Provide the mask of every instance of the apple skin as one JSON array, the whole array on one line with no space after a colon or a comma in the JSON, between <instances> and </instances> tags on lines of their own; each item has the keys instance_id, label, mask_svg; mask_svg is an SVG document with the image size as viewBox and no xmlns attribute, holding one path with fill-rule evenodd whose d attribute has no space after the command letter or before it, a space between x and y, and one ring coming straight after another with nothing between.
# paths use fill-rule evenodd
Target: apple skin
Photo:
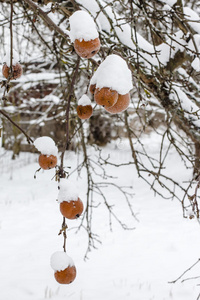
<instances>
[{"instance_id":1,"label":"apple skin","mask_svg":"<svg viewBox=\"0 0 200 300\"><path fill-rule=\"evenodd\" d=\"M76 276L76 270L75 266L70 266L65 269L60 271L56 271L54 274L54 276L57 282L61 284L68 284L72 283L75 280Z\"/></svg>"},{"instance_id":2,"label":"apple skin","mask_svg":"<svg viewBox=\"0 0 200 300\"><path fill-rule=\"evenodd\" d=\"M39 164L42 169L47 170L51 169L55 167L57 163L57 157L53 155L48 155L40 154L39 159Z\"/></svg>"},{"instance_id":3,"label":"apple skin","mask_svg":"<svg viewBox=\"0 0 200 300\"><path fill-rule=\"evenodd\" d=\"M60 211L62 215L68 219L77 219L82 213L84 208L83 203L80 199L79 197L77 200L65 201L61 202L60 205Z\"/></svg>"},{"instance_id":4,"label":"apple skin","mask_svg":"<svg viewBox=\"0 0 200 300\"><path fill-rule=\"evenodd\" d=\"M94 99L98 105L109 107L112 107L117 102L118 98L118 92L107 87L104 87L100 89L98 88L96 88L94 95Z\"/></svg>"},{"instance_id":5,"label":"apple skin","mask_svg":"<svg viewBox=\"0 0 200 300\"><path fill-rule=\"evenodd\" d=\"M82 40L81 41L77 39L74 42L74 47L76 52L79 56L83 58L87 58L87 59L92 57L96 54L97 54L100 49L100 42L99 38L96 38L96 39L88 41Z\"/></svg>"},{"instance_id":6,"label":"apple skin","mask_svg":"<svg viewBox=\"0 0 200 300\"><path fill-rule=\"evenodd\" d=\"M85 120L83 119L88 119L92 116L93 112L93 109L91 105L87 105L83 106L82 105L78 105L77 108L77 114L79 118Z\"/></svg>"},{"instance_id":7,"label":"apple skin","mask_svg":"<svg viewBox=\"0 0 200 300\"><path fill-rule=\"evenodd\" d=\"M22 66L18 63L16 63L16 64L12 66L13 72L13 76L10 78L11 80L20 78L22 74ZM2 73L4 77L8 79L10 74L9 75L10 67L9 68L5 62L2 68Z\"/></svg>"},{"instance_id":8,"label":"apple skin","mask_svg":"<svg viewBox=\"0 0 200 300\"><path fill-rule=\"evenodd\" d=\"M119 94L119 95L118 99L115 105L111 107L107 107L107 106L104 107L106 111L110 113L111 114L115 114L125 111L128 107L130 103L130 93L126 93L128 94L122 95Z\"/></svg>"}]
</instances>

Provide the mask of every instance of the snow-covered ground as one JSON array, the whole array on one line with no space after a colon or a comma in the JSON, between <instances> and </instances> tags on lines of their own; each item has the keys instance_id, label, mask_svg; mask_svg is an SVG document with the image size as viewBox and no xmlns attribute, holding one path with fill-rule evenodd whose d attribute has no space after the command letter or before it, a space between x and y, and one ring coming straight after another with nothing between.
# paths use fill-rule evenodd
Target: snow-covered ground
<instances>
[{"instance_id":1,"label":"snow-covered ground","mask_svg":"<svg viewBox=\"0 0 200 300\"><path fill-rule=\"evenodd\" d=\"M53 180L54 170L40 171L34 180L34 173L38 168L37 155L25 153L14 161L10 160L9 155L2 152L0 156L0 269L0 300L41 300L45 299L60 300L166 300L196 300L200 292L199 279L188 280L182 283L171 284L168 282L174 280L200 258L200 227L195 219L183 219L181 206L178 201L165 200L155 195L144 182L138 179L137 174L133 166L119 168L114 170L111 166L107 166L107 171L114 174L123 185L133 185L133 197L131 201L133 209L139 221L133 220L121 194L115 188L109 188L105 191L106 199L112 203L116 203L116 211L123 221L136 229L124 231L117 222L113 220L113 231L109 231L109 220L107 211L102 203L95 211L93 218L93 229L100 237L102 244L88 254L89 259L85 261L84 257L87 247L87 235L83 229L77 232L73 227L78 226L81 220L75 220L67 222L70 229L67 233L67 252L74 260L77 270L77 277L71 285L59 285L55 280L50 264L50 256L56 251L62 250L63 236L57 236L63 221L56 200L58 192L57 183ZM179 164L179 159L172 150L169 155L168 166L168 172L176 175L180 182L187 180L191 171L186 171ZM114 160L119 161L130 158L130 154L126 147L115 148L110 145L104 151L110 154ZM86 198L86 181L84 173L78 181L81 199L85 204ZM67 153L66 158L66 165L75 167L77 160L76 153ZM182 277L184 279L200 275L200 265L198 265ZM150 151L156 151L157 147L156 142L148 140ZM95 151L91 151L91 155L95 155Z\"/></svg>"}]
</instances>

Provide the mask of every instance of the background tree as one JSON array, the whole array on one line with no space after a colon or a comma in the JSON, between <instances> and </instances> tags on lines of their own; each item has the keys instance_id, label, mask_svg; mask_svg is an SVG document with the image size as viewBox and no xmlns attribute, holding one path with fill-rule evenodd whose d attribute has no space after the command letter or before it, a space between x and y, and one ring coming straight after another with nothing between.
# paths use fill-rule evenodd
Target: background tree
<instances>
[{"instance_id":1,"label":"background tree","mask_svg":"<svg viewBox=\"0 0 200 300\"><path fill-rule=\"evenodd\" d=\"M83 159L78 168L79 173L82 168L86 169L88 182L87 203L82 224L88 232L89 248L94 244L96 236L92 231L92 211L96 205L93 198L94 193L100 194L110 213L124 228L128 228L115 213L114 207L110 206L103 189L107 185L112 185L122 193L129 209L131 209L130 191L113 183L104 171L104 164L113 164L111 159L104 157L102 146L108 143L112 138L127 137L132 154L132 161L119 163L116 167L131 163L137 170L138 176L146 182L155 192L166 198L177 198L182 205L184 218L190 206L194 214L199 218L198 198L200 153L199 122L199 74L200 66L199 55L200 31L199 5L197 1L183 3L182 1L102 1L98 0L60 1L16 1L1 1L1 47L2 64L4 55L9 55L13 48L18 54L23 67L24 77L15 81L2 79L2 106L0 112L2 116L4 129L3 138L4 146L8 144L7 130L11 131L9 142L13 144L15 154L20 152L24 139L30 143L39 135L49 135L55 140L61 153L61 163L59 167L59 176L64 176L64 154L66 150L76 148L82 151ZM93 100L89 90L90 80L97 68L109 54L117 54L125 59L132 73L134 87L131 93L131 104L128 110L118 115L111 115L99 106L95 106L93 117L88 121L81 121L77 116L76 109L79 98L86 93ZM78 9L87 11L94 19L100 34L101 48L97 55L89 59L83 59L78 57L69 38L69 17ZM178 182L167 175L166 162L171 148L178 152L185 167L191 169L191 181L186 184ZM150 156L142 141L144 134L154 130L161 139L160 148L156 157ZM88 143L99 151L95 162L88 155ZM93 172L99 173L103 181L95 182L92 176ZM197 182L197 189L189 191L195 178ZM161 194L159 186L163 188ZM166 140L168 146L164 147Z\"/></svg>"}]
</instances>

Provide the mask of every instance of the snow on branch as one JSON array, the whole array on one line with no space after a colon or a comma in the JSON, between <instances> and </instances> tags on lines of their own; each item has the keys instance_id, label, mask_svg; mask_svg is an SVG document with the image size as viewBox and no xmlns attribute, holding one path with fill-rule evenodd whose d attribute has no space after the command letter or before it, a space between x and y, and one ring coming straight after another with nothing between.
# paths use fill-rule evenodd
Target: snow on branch
<instances>
[{"instance_id":1,"label":"snow on branch","mask_svg":"<svg viewBox=\"0 0 200 300\"><path fill-rule=\"evenodd\" d=\"M138 59L137 55L139 54L139 62L148 68L151 68L151 66L158 67L161 65L166 66L169 61L174 58L175 54L179 51L187 51L189 55L193 55L197 48L194 40L192 36L187 36L187 34L194 33L199 34L200 31L199 26L200 19L194 11L188 7L183 7L183 18L181 19L174 10L172 6L176 1L170 1L169 12L171 15L172 19L175 19L176 23L180 29L173 35L166 34L169 39L164 40L162 44L156 46L150 43L137 32L135 30L130 24L124 21L117 12L112 10L110 6L102 0L77 0L76 2L82 6L85 9L91 13L96 20L102 34L106 31L110 36L114 31L115 41L118 39L118 41L127 47L131 52L131 54L134 59ZM163 4L163 9L166 9L166 5ZM151 27L152 23L150 23Z\"/></svg>"},{"instance_id":2,"label":"snow on branch","mask_svg":"<svg viewBox=\"0 0 200 300\"><path fill-rule=\"evenodd\" d=\"M66 30L64 31L57 25L55 23L52 19L52 18L49 17L46 12L42 10L39 6L32 1L30 0L24 0L29 6L31 10L32 10L39 15L48 26L49 28L54 30L58 32L63 38L68 39L69 39L69 32Z\"/></svg>"}]
</instances>

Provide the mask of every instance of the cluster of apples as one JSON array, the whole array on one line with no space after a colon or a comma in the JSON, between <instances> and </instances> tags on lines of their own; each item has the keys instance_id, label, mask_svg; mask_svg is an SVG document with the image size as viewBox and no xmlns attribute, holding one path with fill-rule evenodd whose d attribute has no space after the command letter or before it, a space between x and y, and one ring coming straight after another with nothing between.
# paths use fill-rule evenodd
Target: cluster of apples
<instances>
[{"instance_id":1,"label":"cluster of apples","mask_svg":"<svg viewBox=\"0 0 200 300\"><path fill-rule=\"evenodd\" d=\"M77 187L69 179L63 178L59 178L59 186L58 200L60 211L62 216L70 220L77 219L82 213L84 208L83 203L80 198L78 192ZM61 284L68 284L74 281L76 274L76 268L72 259L64 252L60 252L58 251L53 254L51 258L51 265L54 270L54 276L57 282ZM45 136L37 138L34 142L34 146L42 153L39 156L39 163L40 167L44 170L48 170L56 167L57 163L57 158L58 150L56 146L54 141L50 137Z\"/></svg>"},{"instance_id":2,"label":"cluster of apples","mask_svg":"<svg viewBox=\"0 0 200 300\"><path fill-rule=\"evenodd\" d=\"M130 103L130 94L129 92L123 95L118 93L117 91L112 89L108 87L96 88L96 86L95 84L90 86L90 90L94 95L94 99L97 104L103 107L104 107L105 110L111 114L115 114L120 113L126 110L128 107Z\"/></svg>"},{"instance_id":3,"label":"cluster of apples","mask_svg":"<svg viewBox=\"0 0 200 300\"><path fill-rule=\"evenodd\" d=\"M131 75L125 61L119 55L109 55L100 65L94 74L90 82L90 86L89 90L94 97L95 103L103 107L106 111L112 114L120 113L128 108L130 101L130 89L132 88ZM74 44L74 49L79 56L87 59L92 57L100 50L100 42L98 33L94 21L88 13L80 10L74 13L70 18L70 36L71 40ZM84 208L83 203L80 199L73 184L69 180L64 178L60 178L59 183L59 189L58 200L61 214L66 218L72 220L78 218L82 213ZM61 284L68 284L74 281L76 274L76 268L72 259L64 252L57 251L51 256L51 265L54 270L55 280ZM41 137L35 140L34 145L41 153L39 157L39 165L44 170L48 170L57 167L57 160L58 150L53 140L48 137ZM90 118L93 114L93 110L90 99L87 95L83 95L78 101L77 112L79 118L84 119ZM2 69L3 76L8 79L18 79L22 74L22 68L20 64L13 62L12 69L5 62Z\"/></svg>"},{"instance_id":4,"label":"cluster of apples","mask_svg":"<svg viewBox=\"0 0 200 300\"><path fill-rule=\"evenodd\" d=\"M76 186L66 178L61 178L59 184L58 202L60 205L60 211L63 216L68 219L73 220L78 218L82 213L84 208L83 203L80 199L77 190ZM76 276L76 268L72 259L64 252L55 252L52 256L51 260L51 265L54 270L54 276L57 282L61 284L68 284L73 282ZM57 266L52 262L59 257L60 262Z\"/></svg>"},{"instance_id":5,"label":"cluster of apples","mask_svg":"<svg viewBox=\"0 0 200 300\"><path fill-rule=\"evenodd\" d=\"M109 55L100 65L91 79L89 91L94 95L94 99L97 104L105 108L106 111L112 114L120 113L128 108L130 101L130 94L129 92L132 87L131 73L126 64L123 58L117 55ZM79 56L87 59L92 57L100 50L100 42L95 24L91 16L86 12L81 10L76 12L69 18L70 24L70 36L71 40L74 44L74 49ZM92 116L93 112L92 106L88 99L83 102L82 96L77 107L77 114L80 119L88 119ZM87 94L83 96L86 98Z\"/></svg>"},{"instance_id":6,"label":"cluster of apples","mask_svg":"<svg viewBox=\"0 0 200 300\"><path fill-rule=\"evenodd\" d=\"M10 80L17 79L21 77L22 73L22 68L21 64L17 62L18 63L13 64L12 67L12 75L11 72L11 68L6 64L8 63L4 63L2 69L2 73L5 78L8 79L10 75Z\"/></svg>"}]
</instances>

